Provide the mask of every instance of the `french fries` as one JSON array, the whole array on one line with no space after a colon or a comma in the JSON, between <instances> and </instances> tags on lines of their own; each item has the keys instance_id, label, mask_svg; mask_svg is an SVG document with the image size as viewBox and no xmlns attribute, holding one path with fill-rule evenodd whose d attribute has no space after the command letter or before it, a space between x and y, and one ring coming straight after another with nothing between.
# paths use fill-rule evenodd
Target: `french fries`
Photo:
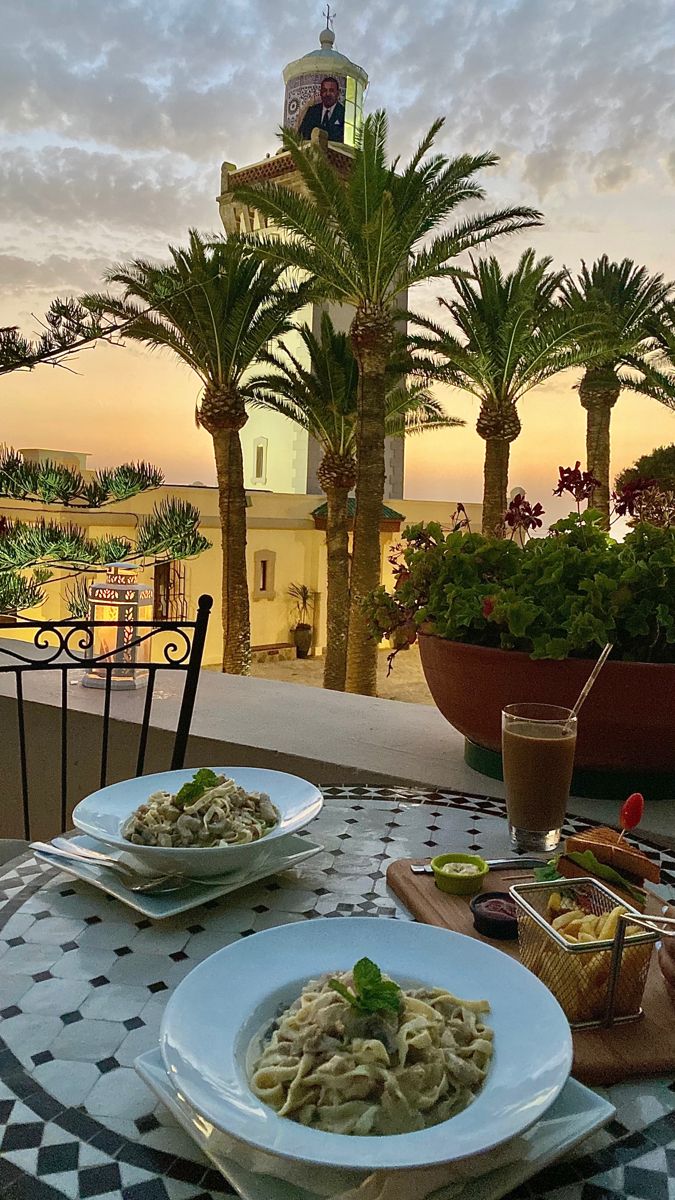
<instances>
[{"instance_id":1,"label":"french fries","mask_svg":"<svg viewBox=\"0 0 675 1200\"><path fill-rule=\"evenodd\" d=\"M570 943L588 943L613 939L616 933L619 917L627 912L626 906L618 905L609 912L600 914L588 913L580 908L569 908L569 901L558 892L552 892L548 900L548 915L552 926ZM633 936L642 932L637 925L627 925L626 937Z\"/></svg>"},{"instance_id":2,"label":"french fries","mask_svg":"<svg viewBox=\"0 0 675 1200\"><path fill-rule=\"evenodd\" d=\"M631 910L618 902L611 910L599 913L591 910L598 904L594 887L567 887L562 885L549 893L543 909L538 909L557 938L550 937L533 919L524 919L519 930L521 960L552 991L573 1026L601 1022L606 1014L608 989L612 960L612 945L621 916ZM653 947L644 937L644 930L632 923L627 926L615 1003L615 1013L618 1017L636 1015L639 1011ZM565 947L559 944L559 937L565 941Z\"/></svg>"}]
</instances>

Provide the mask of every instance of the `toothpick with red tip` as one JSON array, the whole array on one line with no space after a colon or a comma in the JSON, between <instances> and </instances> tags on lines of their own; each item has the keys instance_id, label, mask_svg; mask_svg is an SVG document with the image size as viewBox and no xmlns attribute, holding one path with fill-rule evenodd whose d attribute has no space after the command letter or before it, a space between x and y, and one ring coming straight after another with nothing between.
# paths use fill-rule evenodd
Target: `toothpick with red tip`
<instances>
[{"instance_id":1,"label":"toothpick with red tip","mask_svg":"<svg viewBox=\"0 0 675 1200\"><path fill-rule=\"evenodd\" d=\"M637 827L640 823L642 819L644 811L644 798L641 793L635 792L630 795L621 807L619 821L622 830L619 840L623 839L627 830L631 830Z\"/></svg>"}]
</instances>

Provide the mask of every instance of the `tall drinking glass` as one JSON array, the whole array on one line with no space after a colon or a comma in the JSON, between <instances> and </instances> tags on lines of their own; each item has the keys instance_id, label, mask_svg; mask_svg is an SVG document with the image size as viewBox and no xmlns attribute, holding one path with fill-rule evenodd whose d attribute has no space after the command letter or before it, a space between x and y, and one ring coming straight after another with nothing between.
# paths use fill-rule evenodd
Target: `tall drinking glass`
<instances>
[{"instance_id":1,"label":"tall drinking glass","mask_svg":"<svg viewBox=\"0 0 675 1200\"><path fill-rule=\"evenodd\" d=\"M502 745L503 769L511 845L522 851L549 851L555 849L560 840L570 789L576 744L577 720L569 708L539 703L522 703L507 705L502 712Z\"/></svg>"}]
</instances>

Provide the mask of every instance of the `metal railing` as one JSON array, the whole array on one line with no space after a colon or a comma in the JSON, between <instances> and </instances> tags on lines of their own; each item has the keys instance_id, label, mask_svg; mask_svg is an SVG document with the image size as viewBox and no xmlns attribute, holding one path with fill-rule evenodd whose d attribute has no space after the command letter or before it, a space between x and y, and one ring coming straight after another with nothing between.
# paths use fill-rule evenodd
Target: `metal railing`
<instances>
[{"instance_id":1,"label":"metal railing","mask_svg":"<svg viewBox=\"0 0 675 1200\"><path fill-rule=\"evenodd\" d=\"M157 621L92 621L76 618L57 621L19 621L24 639L6 641L1 649L0 675L14 674L16 687L16 728L20 773L24 836L31 840L30 786L27 748L24 677L42 672L60 672L60 818L62 831L66 828L68 813L69 710L68 705L68 680L73 671L94 670L102 679L103 702L99 786L104 787L107 781L113 680L121 665L119 646L94 652L96 630L132 629L134 635L124 640L125 666L128 661L127 652L134 652L159 635L164 643L158 657L138 662L138 668L148 675L136 759L136 775L142 774L145 761L156 677L160 671L179 671L185 675L170 764L171 769L180 769L184 761L193 713L209 617L213 602L211 596L204 595L199 598L195 620Z\"/></svg>"}]
</instances>

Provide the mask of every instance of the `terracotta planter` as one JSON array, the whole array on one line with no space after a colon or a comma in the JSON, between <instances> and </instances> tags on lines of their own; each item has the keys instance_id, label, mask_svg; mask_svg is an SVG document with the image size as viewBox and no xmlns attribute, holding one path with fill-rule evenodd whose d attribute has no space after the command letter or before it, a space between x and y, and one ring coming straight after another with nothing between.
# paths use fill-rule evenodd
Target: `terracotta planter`
<instances>
[{"instance_id":1,"label":"terracotta planter","mask_svg":"<svg viewBox=\"0 0 675 1200\"><path fill-rule=\"evenodd\" d=\"M592 660L532 660L527 654L454 642L423 633L419 638L422 667L434 701L447 720L475 745L499 753L501 746L500 713L505 704L527 701L540 701L572 707L592 668ZM576 758L576 770L675 773L675 664L609 662L605 665L583 707L579 719Z\"/></svg>"}]
</instances>

